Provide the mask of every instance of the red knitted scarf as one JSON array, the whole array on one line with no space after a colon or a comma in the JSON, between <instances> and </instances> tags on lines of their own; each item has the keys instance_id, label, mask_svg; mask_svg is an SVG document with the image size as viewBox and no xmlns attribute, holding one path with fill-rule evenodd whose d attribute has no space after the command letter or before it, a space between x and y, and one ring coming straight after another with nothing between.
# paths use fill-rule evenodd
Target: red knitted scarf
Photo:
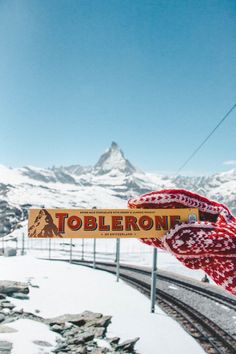
<instances>
[{"instance_id":1,"label":"red knitted scarf","mask_svg":"<svg viewBox=\"0 0 236 354\"><path fill-rule=\"evenodd\" d=\"M192 269L202 269L217 283L236 296L236 219L231 213L227 207L221 204L194 193L184 190L162 190L146 194L128 201L128 208L184 208L195 207L199 209L200 222L182 223L177 225L173 228L164 236L160 239L155 238L151 239L139 239L146 244L164 249L172 254L186 266Z\"/></svg>"}]
</instances>

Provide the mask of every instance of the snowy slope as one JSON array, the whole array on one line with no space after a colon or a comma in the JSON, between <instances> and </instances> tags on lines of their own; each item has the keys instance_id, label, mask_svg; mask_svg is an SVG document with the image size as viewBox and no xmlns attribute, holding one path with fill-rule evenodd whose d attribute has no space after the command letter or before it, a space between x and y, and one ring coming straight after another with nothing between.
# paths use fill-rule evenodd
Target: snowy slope
<instances>
[{"instance_id":1,"label":"snowy slope","mask_svg":"<svg viewBox=\"0 0 236 354\"><path fill-rule=\"evenodd\" d=\"M88 310L105 314L112 315L112 322L108 329L108 337L120 336L121 341L139 336L140 340L136 344L137 351L141 354L152 354L158 352L168 354L184 353L203 354L203 350L195 340L175 321L169 317L157 306L155 315L150 313L150 302L145 296L122 281L117 283L114 276L107 273L61 262L53 262L35 259L31 256L20 256L16 257L0 257L1 279L16 280L26 282L31 281L40 288L30 288L30 300L23 301L16 299L10 299L19 309L23 307L25 311L35 313L40 310L39 315L47 318L69 313L76 314ZM19 332L5 333L0 333L0 340L6 340L13 343L13 349L12 354L29 354L50 353L46 349L34 344L34 340L45 340L55 346L55 334L47 329L45 325L33 321L21 319L8 325Z\"/></svg>"},{"instance_id":2,"label":"snowy slope","mask_svg":"<svg viewBox=\"0 0 236 354\"><path fill-rule=\"evenodd\" d=\"M87 208L95 206L99 208L113 207L114 208L126 207L127 199L150 191L166 188L184 188L192 190L227 204L236 214L236 170L215 174L211 176L195 177L188 177L182 176L174 177L151 174L142 171L131 164L117 144L113 142L111 146L99 159L94 167L90 166L84 167L80 165L67 166L48 168L42 168L30 166L19 168L11 168L4 166L0 166L0 235L6 235L16 227L18 222L27 218L27 211L30 206L41 207Z\"/></svg>"}]
</instances>

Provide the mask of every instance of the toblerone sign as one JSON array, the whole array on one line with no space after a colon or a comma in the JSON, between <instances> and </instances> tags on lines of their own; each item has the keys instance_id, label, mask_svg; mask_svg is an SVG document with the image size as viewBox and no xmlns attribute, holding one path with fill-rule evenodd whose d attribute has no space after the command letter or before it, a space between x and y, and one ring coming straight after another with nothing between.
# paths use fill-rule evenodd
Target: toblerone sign
<instances>
[{"instance_id":1,"label":"toblerone sign","mask_svg":"<svg viewBox=\"0 0 236 354\"><path fill-rule=\"evenodd\" d=\"M29 209L28 232L29 238L45 238L49 237L70 238L161 238L167 231L178 223L195 221L199 219L198 209L194 208L187 208L183 209Z\"/></svg>"}]
</instances>

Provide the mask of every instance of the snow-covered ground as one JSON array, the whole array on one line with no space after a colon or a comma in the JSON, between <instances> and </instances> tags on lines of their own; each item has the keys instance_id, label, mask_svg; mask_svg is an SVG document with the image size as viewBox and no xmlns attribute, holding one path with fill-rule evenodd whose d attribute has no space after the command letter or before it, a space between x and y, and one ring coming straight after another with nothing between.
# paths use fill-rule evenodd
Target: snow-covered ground
<instances>
[{"instance_id":1,"label":"snow-covered ground","mask_svg":"<svg viewBox=\"0 0 236 354\"><path fill-rule=\"evenodd\" d=\"M139 336L140 340L135 347L142 354L152 354L156 352L167 354L200 354L204 352L194 339L183 330L180 325L170 318L157 307L155 315L150 313L150 301L143 295L123 282L117 283L113 275L100 271L62 262L55 262L37 259L30 255L12 257L0 257L0 279L28 281L39 286L39 288L30 288L30 300L10 299L17 307L35 313L40 310L39 315L46 317L56 316L66 313L79 313L87 310L112 315L112 323L108 328L108 336L120 336L123 340ZM10 323L9 326L18 330L18 332L6 333L0 333L0 340L12 341L14 345L12 354L30 354L49 353L51 348L44 348L32 342L36 340L45 340L53 345L55 344L55 334L47 329L45 325L28 320L21 319L14 324Z\"/></svg>"},{"instance_id":2,"label":"snow-covered ground","mask_svg":"<svg viewBox=\"0 0 236 354\"><path fill-rule=\"evenodd\" d=\"M11 354L47 354L51 352L50 349L56 346L56 339L57 335L52 331L49 330L47 325L32 320L26 319L20 319L16 321L8 324L7 326L15 330L15 332L7 333L0 333L0 340L5 340L13 344ZM42 345L40 345L40 342L46 342L50 344L49 348ZM5 325L1 325L2 329L7 327Z\"/></svg>"}]
</instances>

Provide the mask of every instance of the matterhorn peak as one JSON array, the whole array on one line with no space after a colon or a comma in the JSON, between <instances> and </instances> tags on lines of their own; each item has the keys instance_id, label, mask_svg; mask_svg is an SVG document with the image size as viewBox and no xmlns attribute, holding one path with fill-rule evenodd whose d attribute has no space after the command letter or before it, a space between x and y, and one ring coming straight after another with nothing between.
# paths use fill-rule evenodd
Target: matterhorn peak
<instances>
[{"instance_id":1,"label":"matterhorn peak","mask_svg":"<svg viewBox=\"0 0 236 354\"><path fill-rule=\"evenodd\" d=\"M117 170L123 172L128 175L134 173L136 170L134 166L125 158L123 151L122 151L117 143L113 141L111 144L110 148L103 154L101 156L95 166L95 172L98 174L102 174L107 173L113 170Z\"/></svg>"},{"instance_id":2,"label":"matterhorn peak","mask_svg":"<svg viewBox=\"0 0 236 354\"><path fill-rule=\"evenodd\" d=\"M116 142L112 141L110 149L117 150L115 149L120 150L120 148L118 144Z\"/></svg>"}]
</instances>

